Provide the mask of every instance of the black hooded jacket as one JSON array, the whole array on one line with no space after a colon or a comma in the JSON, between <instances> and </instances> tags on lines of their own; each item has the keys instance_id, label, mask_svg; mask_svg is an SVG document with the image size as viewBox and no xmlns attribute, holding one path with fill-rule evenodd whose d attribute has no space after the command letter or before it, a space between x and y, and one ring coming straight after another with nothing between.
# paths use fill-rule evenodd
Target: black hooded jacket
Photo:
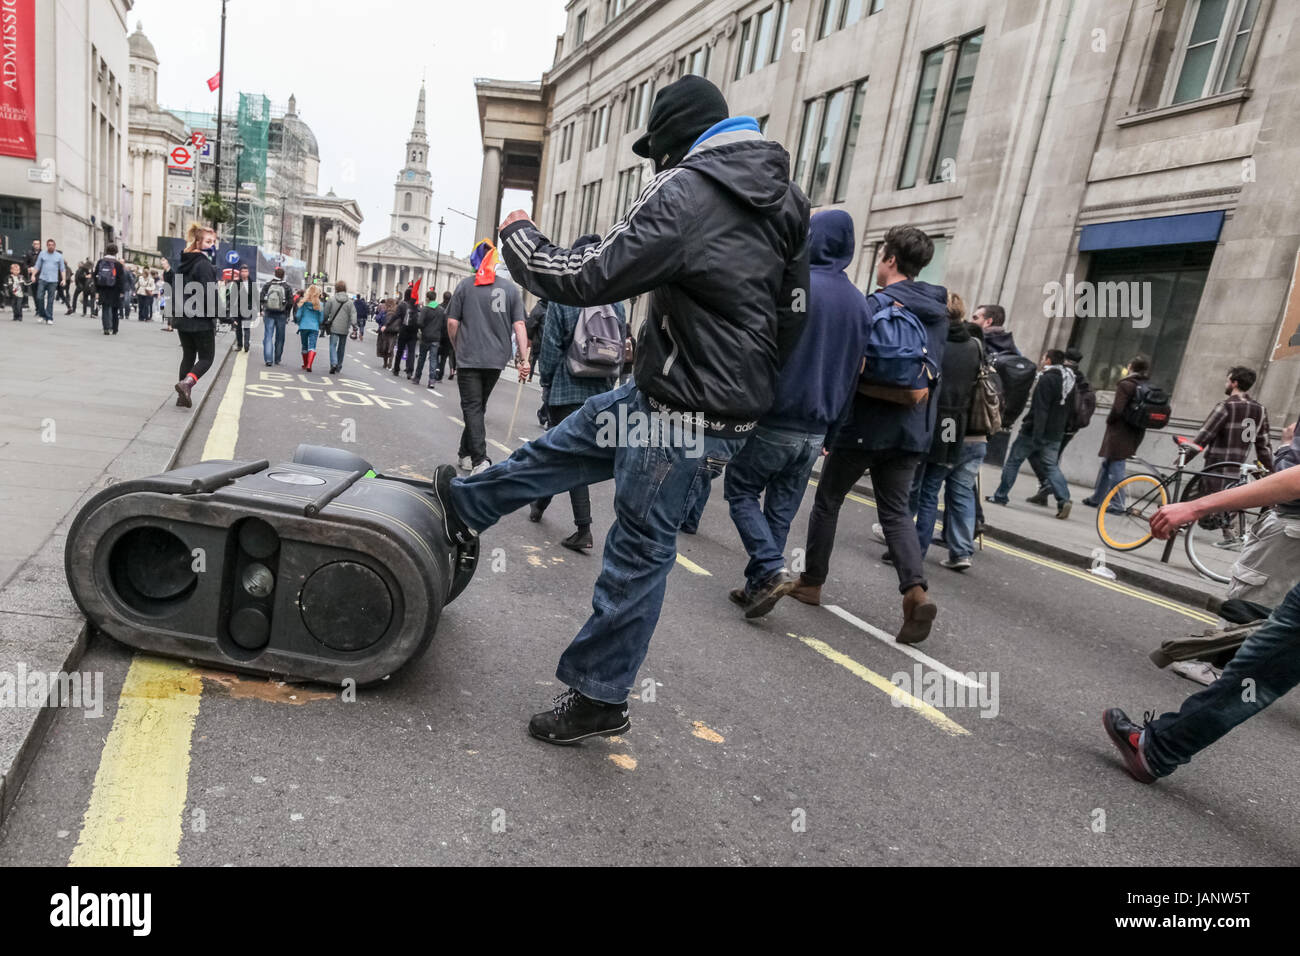
<instances>
[{"instance_id":1,"label":"black hooded jacket","mask_svg":"<svg viewBox=\"0 0 1300 956\"><path fill-rule=\"evenodd\" d=\"M164 279L170 288L169 294L173 328L182 332L203 332L214 331L221 306L218 300L218 274L214 265L206 253L199 251L183 251L178 267L165 273Z\"/></svg>"},{"instance_id":2,"label":"black hooded jacket","mask_svg":"<svg viewBox=\"0 0 1300 956\"><path fill-rule=\"evenodd\" d=\"M809 277L807 245L809 202L789 179L789 157L784 148L749 131L716 135L693 148L681 163L655 176L626 216L598 244L571 251L554 245L529 221L514 223L501 232L501 250L513 277L539 297L565 305L591 305L620 301L649 291L649 309L637 341L634 373L638 389L669 410L704 413L711 434L744 435L773 403L779 371L802 331Z\"/></svg>"}]
</instances>

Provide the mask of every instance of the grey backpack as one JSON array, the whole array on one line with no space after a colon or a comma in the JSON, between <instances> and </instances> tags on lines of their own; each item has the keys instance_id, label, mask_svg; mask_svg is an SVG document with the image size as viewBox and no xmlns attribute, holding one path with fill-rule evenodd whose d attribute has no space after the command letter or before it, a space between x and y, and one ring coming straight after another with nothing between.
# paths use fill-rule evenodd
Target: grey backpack
<instances>
[{"instance_id":1,"label":"grey backpack","mask_svg":"<svg viewBox=\"0 0 1300 956\"><path fill-rule=\"evenodd\" d=\"M601 305L581 309L566 356L566 364L569 374L576 378L598 378L605 379L617 376L623 364L624 350L622 326L612 305Z\"/></svg>"}]
</instances>

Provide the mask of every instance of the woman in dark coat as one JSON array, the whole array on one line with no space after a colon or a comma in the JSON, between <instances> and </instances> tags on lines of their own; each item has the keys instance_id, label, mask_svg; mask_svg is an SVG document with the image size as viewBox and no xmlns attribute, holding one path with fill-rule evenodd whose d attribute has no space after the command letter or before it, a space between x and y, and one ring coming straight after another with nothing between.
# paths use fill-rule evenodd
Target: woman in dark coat
<instances>
[{"instance_id":1,"label":"woman in dark coat","mask_svg":"<svg viewBox=\"0 0 1300 956\"><path fill-rule=\"evenodd\" d=\"M1134 397L1138 384L1149 380L1149 360L1139 355L1130 362L1127 375L1116 384L1114 400L1106 420L1106 429L1099 452L1102 461L1093 495L1083 500L1084 505L1099 507L1111 490L1126 477L1126 460L1135 455L1144 437L1145 431L1130 424L1122 418L1124 409ZM1111 504L1109 512L1121 513L1125 506L1122 492Z\"/></svg>"},{"instance_id":2,"label":"woman in dark coat","mask_svg":"<svg viewBox=\"0 0 1300 956\"><path fill-rule=\"evenodd\" d=\"M176 405L187 408L192 406L191 392L200 377L211 367L215 352L215 334L217 318L218 275L209 253L218 245L215 231L198 223L192 223L187 232L187 245L182 253L180 263L174 271L169 267L163 279L171 290L172 327L177 331L183 351L180 367L180 379L174 387L178 396Z\"/></svg>"}]
</instances>

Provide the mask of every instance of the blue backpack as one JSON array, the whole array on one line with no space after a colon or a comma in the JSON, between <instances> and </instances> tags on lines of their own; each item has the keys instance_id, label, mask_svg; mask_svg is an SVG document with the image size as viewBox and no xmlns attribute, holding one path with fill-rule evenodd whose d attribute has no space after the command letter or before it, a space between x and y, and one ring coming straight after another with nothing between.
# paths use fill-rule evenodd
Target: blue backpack
<instances>
[{"instance_id":1,"label":"blue backpack","mask_svg":"<svg viewBox=\"0 0 1300 956\"><path fill-rule=\"evenodd\" d=\"M896 301L881 306L887 299L876 292L867 298L875 310L869 319L870 328L858 390L864 395L904 405L915 405L927 400L931 388L939 376L939 368L928 352L928 336L924 325L914 313Z\"/></svg>"}]
</instances>

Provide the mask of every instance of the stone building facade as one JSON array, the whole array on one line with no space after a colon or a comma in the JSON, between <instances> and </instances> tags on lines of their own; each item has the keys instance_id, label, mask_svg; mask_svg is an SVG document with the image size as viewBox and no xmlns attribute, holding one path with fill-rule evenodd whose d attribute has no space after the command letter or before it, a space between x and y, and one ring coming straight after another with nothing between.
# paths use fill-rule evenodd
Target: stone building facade
<instances>
[{"instance_id":1,"label":"stone building facade","mask_svg":"<svg viewBox=\"0 0 1300 956\"><path fill-rule=\"evenodd\" d=\"M128 147L131 174L133 213L126 245L132 253L155 253L159 237L182 235L188 216L193 218L193 210L177 203L167 195L167 170L168 156L176 146L186 144L189 140L184 122L174 114L160 107L157 96L159 60L155 49L138 23L129 38L129 112Z\"/></svg>"},{"instance_id":2,"label":"stone building facade","mask_svg":"<svg viewBox=\"0 0 1300 956\"><path fill-rule=\"evenodd\" d=\"M129 237L132 203L127 145L129 53L127 21L134 0L64 0L35 3L34 50L13 52L34 58L36 157L0 156L0 242L22 255L34 239L54 238L69 264L100 256L108 242L121 243Z\"/></svg>"},{"instance_id":3,"label":"stone building facade","mask_svg":"<svg viewBox=\"0 0 1300 956\"><path fill-rule=\"evenodd\" d=\"M1275 431L1300 410L1300 360L1274 357L1277 345L1297 340L1300 300L1287 316L1300 246L1300 185L1293 173L1300 155L1300 4L1270 0L569 0L567 32L556 41L556 58L528 105L541 141L512 144L540 150L534 209L542 228L561 241L608 228L628 209L653 172L631 152L657 89L688 71L705 75L723 90L734 114L749 114L792 154L792 174L818 209L845 208L856 222L860 247L849 273L864 290L873 282L875 247L890 226L912 222L936 238L936 257L924 276L958 291L969 304L1001 303L1021 350L1036 358L1044 348L1077 345L1086 353L1084 369L1101 391L1103 413L1122 364L1139 352L1152 357L1156 378L1173 391L1175 431L1190 432L1222 396L1225 369L1239 363L1261 370L1255 393L1268 407ZM1096 423L1071 446L1066 470L1081 478L1093 467L1102 427ZM479 82L480 111L490 99L491 83ZM1161 463L1170 457L1149 441L1144 450Z\"/></svg>"}]
</instances>

